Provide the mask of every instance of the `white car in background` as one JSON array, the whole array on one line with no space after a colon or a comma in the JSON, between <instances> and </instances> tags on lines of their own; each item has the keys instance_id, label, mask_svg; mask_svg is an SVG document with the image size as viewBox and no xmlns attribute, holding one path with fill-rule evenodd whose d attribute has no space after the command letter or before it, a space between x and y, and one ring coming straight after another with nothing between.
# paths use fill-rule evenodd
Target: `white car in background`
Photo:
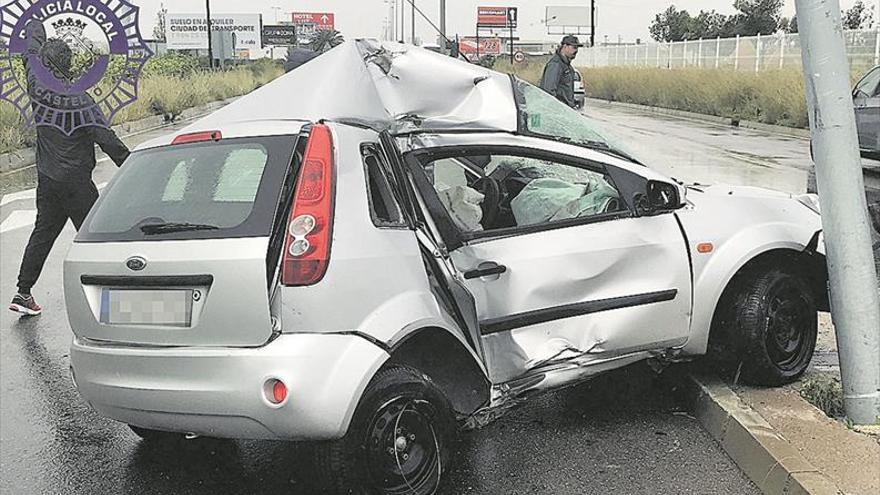
<instances>
[{"instance_id":1,"label":"white car in background","mask_svg":"<svg viewBox=\"0 0 880 495\"><path fill-rule=\"evenodd\" d=\"M119 171L77 235L64 264L65 300L74 337L71 349L72 373L80 394L102 415L125 423L148 442L169 442L188 436L307 441L314 448L314 476L325 488L344 493L361 487L377 493L432 493L448 470L457 430L483 424L538 392L566 386L638 361L679 362L717 350L713 359L739 362L744 381L775 386L799 378L811 360L817 333L817 310L827 309L825 260L815 196L796 197L759 188L683 185L648 168L624 151L585 117L522 80L410 46L358 41L345 43L176 134L141 145Z\"/></svg>"},{"instance_id":2,"label":"white car in background","mask_svg":"<svg viewBox=\"0 0 880 495\"><path fill-rule=\"evenodd\" d=\"M585 105L585 100L586 96L585 91L585 87L582 74L579 70L575 69L574 72L575 81L574 82L574 95L577 109L583 109Z\"/></svg>"}]
</instances>

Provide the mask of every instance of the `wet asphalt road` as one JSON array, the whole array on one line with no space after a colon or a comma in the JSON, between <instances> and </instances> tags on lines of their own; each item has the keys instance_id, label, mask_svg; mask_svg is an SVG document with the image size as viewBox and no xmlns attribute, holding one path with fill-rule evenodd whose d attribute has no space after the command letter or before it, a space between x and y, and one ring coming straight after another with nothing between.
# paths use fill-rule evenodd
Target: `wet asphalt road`
<instances>
[{"instance_id":1,"label":"wet asphalt road","mask_svg":"<svg viewBox=\"0 0 880 495\"><path fill-rule=\"evenodd\" d=\"M74 233L69 226L59 239L34 294L47 311L39 319L19 320L5 310L0 313L0 492L12 494L117 494L310 493L304 452L285 442L245 442L198 440L172 449L151 448L141 443L125 426L97 416L79 397L70 380L68 350L70 336L61 291L61 262ZM571 494L594 493L759 493L694 419L688 416L674 390L675 380L657 378L644 367L638 366L607 375L587 384L540 397L481 430L464 434L454 467L440 493L522 493ZM599 108L588 111L596 118L617 125L621 135L667 164L665 171L682 179L768 186L791 192L803 192L809 161L806 142L737 129L641 115L637 112ZM3 232L0 241L0 299L11 300L18 266L30 229L26 226ZM6 193L32 186L26 173L0 179L0 190ZM0 207L0 221L33 207L33 199L21 199ZM96 172L96 182L106 182L115 171L111 163L102 162Z\"/></svg>"}]
</instances>

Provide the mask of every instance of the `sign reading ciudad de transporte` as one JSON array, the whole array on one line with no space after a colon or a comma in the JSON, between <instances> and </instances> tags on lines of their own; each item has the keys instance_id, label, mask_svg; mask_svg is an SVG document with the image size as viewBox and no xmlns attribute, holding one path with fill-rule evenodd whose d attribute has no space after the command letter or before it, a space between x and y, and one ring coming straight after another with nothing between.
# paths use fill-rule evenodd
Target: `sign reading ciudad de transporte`
<instances>
[{"instance_id":1,"label":"sign reading ciudad de transporte","mask_svg":"<svg viewBox=\"0 0 880 495\"><path fill-rule=\"evenodd\" d=\"M30 125L52 126L69 135L81 127L96 125L108 126L117 112L137 99L138 75L152 53L145 44L138 30L138 8L124 0L15 0L0 7L0 97L16 106Z\"/></svg>"},{"instance_id":2,"label":"sign reading ciudad de transporte","mask_svg":"<svg viewBox=\"0 0 880 495\"><path fill-rule=\"evenodd\" d=\"M167 49L208 49L207 22L204 14L176 14L168 13L166 17L166 35ZM260 14L211 14L211 32L230 32L234 38L234 49L239 50L247 49L256 50L262 48L261 38L262 34L261 26L262 22Z\"/></svg>"}]
</instances>

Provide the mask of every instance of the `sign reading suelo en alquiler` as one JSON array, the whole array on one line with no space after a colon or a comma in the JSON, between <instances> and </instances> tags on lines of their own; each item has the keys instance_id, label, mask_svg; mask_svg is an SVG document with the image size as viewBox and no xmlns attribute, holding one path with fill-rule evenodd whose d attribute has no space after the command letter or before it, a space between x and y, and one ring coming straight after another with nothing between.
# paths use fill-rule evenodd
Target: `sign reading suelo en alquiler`
<instances>
[{"instance_id":1,"label":"sign reading suelo en alquiler","mask_svg":"<svg viewBox=\"0 0 880 495\"><path fill-rule=\"evenodd\" d=\"M124 0L14 0L0 8L0 97L15 105L30 124L56 127L69 135L83 126L98 125L107 126L119 110L136 100L139 73L152 53L143 41L138 30L138 8Z\"/></svg>"}]
</instances>

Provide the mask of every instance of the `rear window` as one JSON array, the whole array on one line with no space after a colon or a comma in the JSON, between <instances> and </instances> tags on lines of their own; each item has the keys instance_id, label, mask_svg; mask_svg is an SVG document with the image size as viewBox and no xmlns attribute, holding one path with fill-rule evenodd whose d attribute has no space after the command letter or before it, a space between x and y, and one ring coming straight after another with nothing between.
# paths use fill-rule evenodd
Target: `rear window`
<instances>
[{"instance_id":1,"label":"rear window","mask_svg":"<svg viewBox=\"0 0 880 495\"><path fill-rule=\"evenodd\" d=\"M111 186L97 203L79 233L76 241L129 241L198 239L269 236L285 177L291 162L296 140L295 136L236 139L165 147L132 154L119 171Z\"/></svg>"}]
</instances>

